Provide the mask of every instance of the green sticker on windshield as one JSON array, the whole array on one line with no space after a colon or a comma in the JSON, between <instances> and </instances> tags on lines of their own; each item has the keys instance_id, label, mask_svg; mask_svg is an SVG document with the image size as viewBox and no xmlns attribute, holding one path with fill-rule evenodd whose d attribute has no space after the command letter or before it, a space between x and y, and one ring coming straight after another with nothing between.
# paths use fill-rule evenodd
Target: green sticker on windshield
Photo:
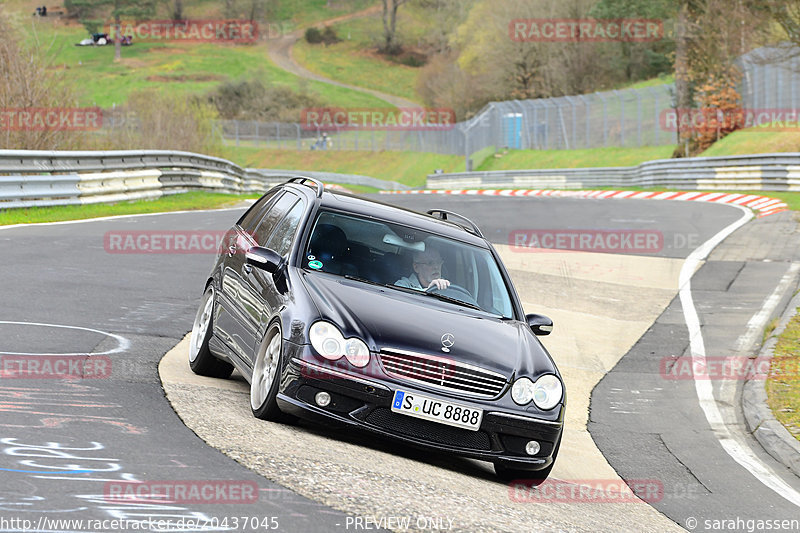
<instances>
[{"instance_id":1,"label":"green sticker on windshield","mask_svg":"<svg viewBox=\"0 0 800 533\"><path fill-rule=\"evenodd\" d=\"M321 261L315 260L311 260L313 261L309 261L308 266L313 269L321 269L323 265Z\"/></svg>"}]
</instances>

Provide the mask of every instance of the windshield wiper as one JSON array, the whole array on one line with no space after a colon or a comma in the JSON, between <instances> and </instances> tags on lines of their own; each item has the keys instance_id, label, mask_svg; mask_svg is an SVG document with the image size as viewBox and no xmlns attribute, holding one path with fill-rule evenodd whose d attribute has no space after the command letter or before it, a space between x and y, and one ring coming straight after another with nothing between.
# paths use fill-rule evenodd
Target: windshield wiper
<instances>
[{"instance_id":1,"label":"windshield wiper","mask_svg":"<svg viewBox=\"0 0 800 533\"><path fill-rule=\"evenodd\" d=\"M453 303L473 309L483 311L483 309L477 305L455 298L443 295L439 293L433 292L429 292L425 291L424 294L433 297L452 303Z\"/></svg>"},{"instance_id":2,"label":"windshield wiper","mask_svg":"<svg viewBox=\"0 0 800 533\"><path fill-rule=\"evenodd\" d=\"M392 286L364 278L358 276L348 275L350 274L344 276L344 278L350 280L363 282L372 285L383 287L392 287Z\"/></svg>"}]
</instances>

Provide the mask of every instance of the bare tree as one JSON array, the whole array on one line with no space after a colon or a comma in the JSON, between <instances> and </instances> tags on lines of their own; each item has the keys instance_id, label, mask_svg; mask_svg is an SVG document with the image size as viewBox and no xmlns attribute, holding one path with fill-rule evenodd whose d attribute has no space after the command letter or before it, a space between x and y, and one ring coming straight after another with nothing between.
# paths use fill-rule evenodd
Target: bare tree
<instances>
[{"instance_id":1,"label":"bare tree","mask_svg":"<svg viewBox=\"0 0 800 533\"><path fill-rule=\"evenodd\" d=\"M384 43L381 52L388 54L394 54L399 50L399 46L396 40L396 30L397 12L400 6L408 2L408 0L382 0L383 4L382 18L384 30Z\"/></svg>"}]
</instances>

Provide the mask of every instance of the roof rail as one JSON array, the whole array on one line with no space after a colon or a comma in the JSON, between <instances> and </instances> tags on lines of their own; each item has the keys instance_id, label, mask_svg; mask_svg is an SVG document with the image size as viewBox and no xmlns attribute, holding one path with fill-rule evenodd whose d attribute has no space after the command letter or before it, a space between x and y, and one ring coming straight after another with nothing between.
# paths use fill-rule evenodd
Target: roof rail
<instances>
[{"instance_id":1,"label":"roof rail","mask_svg":"<svg viewBox=\"0 0 800 533\"><path fill-rule=\"evenodd\" d=\"M324 184L320 181L314 178L306 177L302 176L299 176L288 179L287 183L291 183L298 182L302 184L308 185L305 181L310 181L316 186L317 190L317 198L321 197L324 189Z\"/></svg>"},{"instance_id":2,"label":"roof rail","mask_svg":"<svg viewBox=\"0 0 800 533\"><path fill-rule=\"evenodd\" d=\"M434 216L444 221L449 221L448 216L457 218L468 224L468 226L463 224L456 224L471 233L481 238L485 238L482 233L475 223L464 216L454 212L441 209L433 209L426 212L429 215Z\"/></svg>"}]
</instances>

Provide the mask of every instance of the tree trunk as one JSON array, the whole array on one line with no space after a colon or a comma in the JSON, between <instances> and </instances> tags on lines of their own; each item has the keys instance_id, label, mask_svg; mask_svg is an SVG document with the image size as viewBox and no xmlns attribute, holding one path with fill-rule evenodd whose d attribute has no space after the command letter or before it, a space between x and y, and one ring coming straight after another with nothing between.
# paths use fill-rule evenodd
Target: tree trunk
<instances>
[{"instance_id":1,"label":"tree trunk","mask_svg":"<svg viewBox=\"0 0 800 533\"><path fill-rule=\"evenodd\" d=\"M121 22L119 12L115 16L115 23L114 40L115 50L114 61L117 62L121 60L121 37L122 39L121 30Z\"/></svg>"},{"instance_id":2,"label":"tree trunk","mask_svg":"<svg viewBox=\"0 0 800 533\"><path fill-rule=\"evenodd\" d=\"M392 41L393 37L390 31L388 20L388 13L389 9L388 2L391 0L382 0L383 8L382 15L382 19L384 30L384 48L383 52L388 52Z\"/></svg>"},{"instance_id":3,"label":"tree trunk","mask_svg":"<svg viewBox=\"0 0 800 533\"><path fill-rule=\"evenodd\" d=\"M689 112L693 104L693 98L691 92L689 80L688 49L688 41L689 7L687 2L682 2L678 12L675 39L676 44L675 55L675 88L676 94L675 103L677 123L676 134L679 147L684 143L688 143L692 132L683 132L681 128L682 114Z\"/></svg>"}]
</instances>

